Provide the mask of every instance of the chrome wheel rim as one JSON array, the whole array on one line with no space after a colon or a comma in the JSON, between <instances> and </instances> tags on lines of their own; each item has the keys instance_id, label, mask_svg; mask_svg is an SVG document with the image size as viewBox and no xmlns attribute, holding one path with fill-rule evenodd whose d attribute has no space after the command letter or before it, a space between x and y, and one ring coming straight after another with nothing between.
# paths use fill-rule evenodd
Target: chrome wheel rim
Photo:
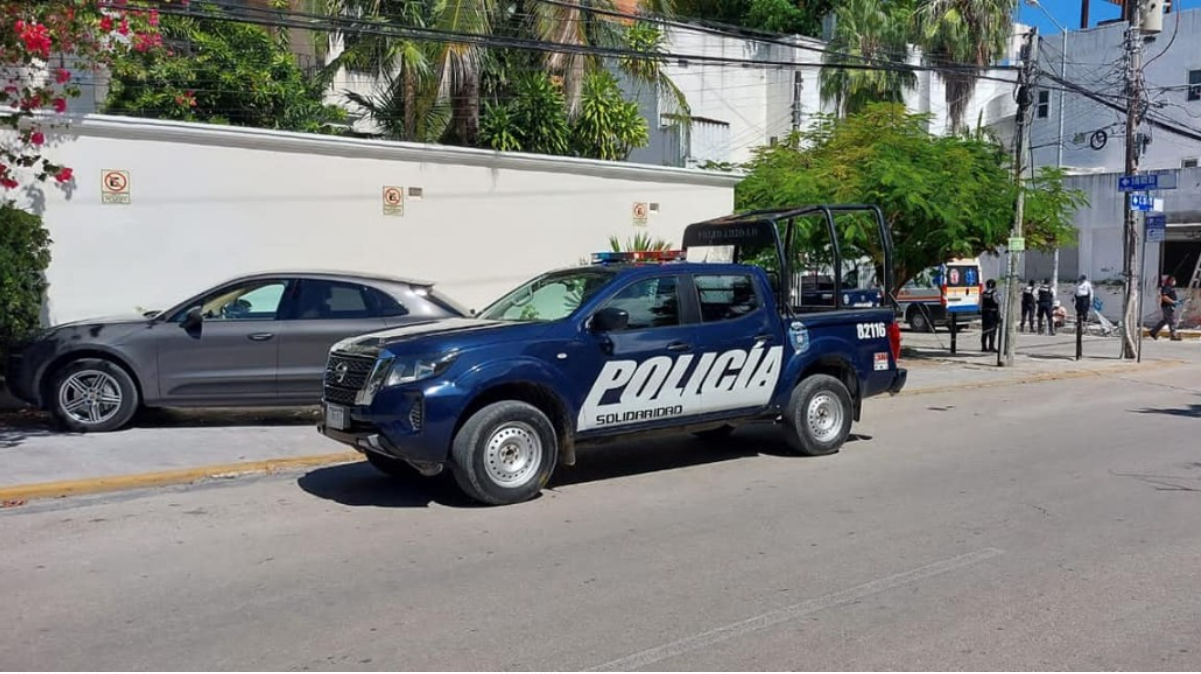
<instances>
[{"instance_id":1,"label":"chrome wheel rim","mask_svg":"<svg viewBox=\"0 0 1201 674\"><path fill-rule=\"evenodd\" d=\"M511 421L503 424L493 432L485 447L485 470L490 480L499 486L510 487L519 487L529 482L537 473L541 466L543 450L542 440L533 427L523 422Z\"/></svg>"},{"instance_id":2,"label":"chrome wheel rim","mask_svg":"<svg viewBox=\"0 0 1201 674\"><path fill-rule=\"evenodd\" d=\"M837 397L830 393L820 392L809 401L806 414L808 427L814 438L820 442L828 442L836 438L843 423L843 408Z\"/></svg>"},{"instance_id":3,"label":"chrome wheel rim","mask_svg":"<svg viewBox=\"0 0 1201 674\"><path fill-rule=\"evenodd\" d=\"M85 370L70 375L60 386L58 395L60 409L73 420L84 425L97 425L114 417L120 409L123 399L120 387L114 377L104 372L93 370Z\"/></svg>"}]
</instances>

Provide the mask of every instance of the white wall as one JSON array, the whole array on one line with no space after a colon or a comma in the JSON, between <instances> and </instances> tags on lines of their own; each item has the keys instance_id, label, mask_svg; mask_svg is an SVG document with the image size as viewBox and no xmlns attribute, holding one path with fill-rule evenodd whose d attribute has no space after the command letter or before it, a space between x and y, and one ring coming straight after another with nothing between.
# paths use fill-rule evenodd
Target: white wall
<instances>
[{"instance_id":1,"label":"white wall","mask_svg":"<svg viewBox=\"0 0 1201 674\"><path fill-rule=\"evenodd\" d=\"M687 223L727 214L732 210L734 177L718 173L374 141L93 115L74 121L67 137L52 138L52 157L76 171L73 191L46 187L45 221L54 241L49 277L49 321L57 322L168 305L230 276L266 269L307 267L371 271L433 280L461 302L477 308L528 277L554 267L571 265L594 251L607 249L610 234L626 237L641 229L678 243ZM102 205L100 177L105 168L130 171L131 204ZM383 216L382 190L385 185L423 188L423 199L406 203L405 217ZM635 200L660 204L645 228L634 228L631 215Z\"/></svg>"},{"instance_id":2,"label":"white wall","mask_svg":"<svg viewBox=\"0 0 1201 674\"><path fill-rule=\"evenodd\" d=\"M1144 78L1154 116L1171 120L1175 125L1201 130L1201 101L1186 101L1188 70L1201 70L1201 10L1194 9L1172 13L1164 17L1163 32L1144 46ZM1125 162L1125 114L1075 93L1064 95L1063 165L1071 167L1122 170ZM1066 37L1067 58L1066 79L1123 106L1123 46L1125 23L1118 23L1068 33ZM1140 166L1143 170L1180 168L1183 158L1201 158L1201 143L1145 124L1139 130L1151 134L1152 140L1141 160ZM1035 118L1030 131L1035 165L1055 165L1059 131L1060 91L1051 90L1049 111L1045 118ZM1057 34L1045 38L1040 54L1040 68L1052 73L1061 73L1065 35ZM1108 140L1101 150L1093 150L1088 139L1098 130L1105 131Z\"/></svg>"}]
</instances>

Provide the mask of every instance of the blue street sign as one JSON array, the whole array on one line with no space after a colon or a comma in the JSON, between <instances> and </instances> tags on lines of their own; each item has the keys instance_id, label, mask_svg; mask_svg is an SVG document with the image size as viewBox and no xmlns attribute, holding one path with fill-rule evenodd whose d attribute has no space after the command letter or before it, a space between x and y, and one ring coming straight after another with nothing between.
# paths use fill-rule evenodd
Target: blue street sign
<instances>
[{"instance_id":1,"label":"blue street sign","mask_svg":"<svg viewBox=\"0 0 1201 674\"><path fill-rule=\"evenodd\" d=\"M1159 190L1176 189L1176 174L1171 173L1167 174L1145 174L1120 176L1118 180L1118 190L1124 192L1151 190Z\"/></svg>"},{"instance_id":2,"label":"blue street sign","mask_svg":"<svg viewBox=\"0 0 1201 674\"><path fill-rule=\"evenodd\" d=\"M1145 217L1145 232L1144 239L1146 243L1160 243L1164 241L1166 237L1166 216L1163 214L1150 214Z\"/></svg>"},{"instance_id":3,"label":"blue street sign","mask_svg":"<svg viewBox=\"0 0 1201 674\"><path fill-rule=\"evenodd\" d=\"M1130 209L1133 211L1148 211L1152 210L1153 204L1153 200L1151 196L1146 194L1132 194L1130 197Z\"/></svg>"}]
</instances>

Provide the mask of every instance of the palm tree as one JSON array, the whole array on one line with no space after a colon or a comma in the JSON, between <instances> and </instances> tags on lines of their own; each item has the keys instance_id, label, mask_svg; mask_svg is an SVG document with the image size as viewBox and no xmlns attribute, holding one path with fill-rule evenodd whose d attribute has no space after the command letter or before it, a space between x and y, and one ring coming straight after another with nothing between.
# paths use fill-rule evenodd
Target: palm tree
<instances>
[{"instance_id":1,"label":"palm tree","mask_svg":"<svg viewBox=\"0 0 1201 674\"><path fill-rule=\"evenodd\" d=\"M452 141L473 147L478 141L481 104L481 87L482 66L486 47L477 41L465 43L444 43L438 46L435 67L441 93L450 99ZM434 27L440 31L478 35L491 35L493 20L497 10L497 0L436 0Z\"/></svg>"},{"instance_id":2,"label":"palm tree","mask_svg":"<svg viewBox=\"0 0 1201 674\"><path fill-rule=\"evenodd\" d=\"M386 136L402 140L430 142L440 139L446 126L443 107L437 99L437 89L431 65L437 54L430 42L371 32L356 32L352 30L343 34L344 50L327 65L327 70L336 71L343 68L350 72L367 75L383 83L371 95L364 95L354 92L344 92L345 98L365 111L383 130ZM423 27L431 20L430 3L425 0L309 0L310 6L316 4L315 10L344 19L354 19L353 27L369 28L382 26Z\"/></svg>"},{"instance_id":3,"label":"palm tree","mask_svg":"<svg viewBox=\"0 0 1201 674\"><path fill-rule=\"evenodd\" d=\"M840 116L856 113L872 102L903 102L904 92L916 86L916 78L912 71L897 69L851 69L837 67L841 65L871 65L883 61L905 61L909 53L909 28L912 15L907 7L892 3L883 4L876 0L848 0L837 9L834 33L820 76L823 102L835 102Z\"/></svg>"},{"instance_id":4,"label":"palm tree","mask_svg":"<svg viewBox=\"0 0 1201 674\"><path fill-rule=\"evenodd\" d=\"M923 0L916 13L916 24L918 40L927 58L935 64L974 65L974 69L943 72L941 76L945 84L945 95L952 131L957 133L962 127L966 110L975 89L977 75L1003 55L1012 31L1012 17L1017 5L1017 0Z\"/></svg>"}]
</instances>

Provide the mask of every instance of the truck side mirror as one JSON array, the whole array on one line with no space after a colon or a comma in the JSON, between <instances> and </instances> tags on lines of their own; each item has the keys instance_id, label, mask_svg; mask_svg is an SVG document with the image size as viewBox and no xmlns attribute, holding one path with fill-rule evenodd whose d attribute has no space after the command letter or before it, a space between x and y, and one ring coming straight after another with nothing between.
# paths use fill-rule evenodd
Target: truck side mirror
<instances>
[{"instance_id":1,"label":"truck side mirror","mask_svg":"<svg viewBox=\"0 0 1201 674\"><path fill-rule=\"evenodd\" d=\"M197 306L192 308L187 311L180 323L180 327L186 331L191 331L199 328L203 321L203 316L201 307Z\"/></svg>"},{"instance_id":2,"label":"truck side mirror","mask_svg":"<svg viewBox=\"0 0 1201 674\"><path fill-rule=\"evenodd\" d=\"M590 324L590 329L594 332L606 332L622 330L627 327L629 320L629 316L627 311L614 307L605 307L593 315Z\"/></svg>"}]
</instances>

